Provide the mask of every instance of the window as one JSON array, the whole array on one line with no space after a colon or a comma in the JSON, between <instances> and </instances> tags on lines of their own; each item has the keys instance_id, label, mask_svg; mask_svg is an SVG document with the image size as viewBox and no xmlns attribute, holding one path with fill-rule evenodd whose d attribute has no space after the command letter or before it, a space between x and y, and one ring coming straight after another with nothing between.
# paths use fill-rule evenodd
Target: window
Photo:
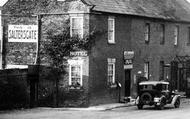
<instances>
[{"instance_id":1,"label":"window","mask_svg":"<svg viewBox=\"0 0 190 119\"><path fill-rule=\"evenodd\" d=\"M160 38L160 44L164 44L165 42L165 25L163 24L161 24L161 32L160 36L161 40Z\"/></svg>"},{"instance_id":2,"label":"window","mask_svg":"<svg viewBox=\"0 0 190 119\"><path fill-rule=\"evenodd\" d=\"M145 76L148 80L149 78L149 62L145 62L144 65L144 78Z\"/></svg>"},{"instance_id":3,"label":"window","mask_svg":"<svg viewBox=\"0 0 190 119\"><path fill-rule=\"evenodd\" d=\"M108 80L108 84L114 84L115 82L115 65L116 59L112 58L114 59L108 58L108 78L107 76Z\"/></svg>"},{"instance_id":4,"label":"window","mask_svg":"<svg viewBox=\"0 0 190 119\"><path fill-rule=\"evenodd\" d=\"M151 24L147 23L145 25L145 43L149 43L150 39L150 25Z\"/></svg>"},{"instance_id":5,"label":"window","mask_svg":"<svg viewBox=\"0 0 190 119\"><path fill-rule=\"evenodd\" d=\"M160 61L160 80L164 80L164 61Z\"/></svg>"},{"instance_id":6,"label":"window","mask_svg":"<svg viewBox=\"0 0 190 119\"><path fill-rule=\"evenodd\" d=\"M71 23L70 31L72 38L74 36L78 36L82 38L83 36L83 18L81 17L71 17L70 21Z\"/></svg>"},{"instance_id":7,"label":"window","mask_svg":"<svg viewBox=\"0 0 190 119\"><path fill-rule=\"evenodd\" d=\"M190 27L188 27L188 41L187 42L189 46L190 44Z\"/></svg>"},{"instance_id":8,"label":"window","mask_svg":"<svg viewBox=\"0 0 190 119\"><path fill-rule=\"evenodd\" d=\"M76 60L70 60L68 61L69 63L69 85L73 85L77 86L78 85L82 86L82 61L78 60L80 61Z\"/></svg>"},{"instance_id":9,"label":"window","mask_svg":"<svg viewBox=\"0 0 190 119\"><path fill-rule=\"evenodd\" d=\"M113 17L109 17L108 20L108 43L115 43L115 18Z\"/></svg>"},{"instance_id":10,"label":"window","mask_svg":"<svg viewBox=\"0 0 190 119\"><path fill-rule=\"evenodd\" d=\"M178 45L179 33L179 26L175 26L174 31L174 45L177 46Z\"/></svg>"}]
</instances>

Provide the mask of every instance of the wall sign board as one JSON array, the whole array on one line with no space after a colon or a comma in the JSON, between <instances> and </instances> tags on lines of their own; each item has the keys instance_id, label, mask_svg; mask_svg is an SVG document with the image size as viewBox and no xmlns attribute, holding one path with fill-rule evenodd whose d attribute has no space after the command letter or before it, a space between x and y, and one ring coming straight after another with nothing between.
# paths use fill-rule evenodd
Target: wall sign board
<instances>
[{"instance_id":1,"label":"wall sign board","mask_svg":"<svg viewBox=\"0 0 190 119\"><path fill-rule=\"evenodd\" d=\"M86 57L88 55L87 51L76 51L74 52L70 52L70 56L77 57Z\"/></svg>"},{"instance_id":2,"label":"wall sign board","mask_svg":"<svg viewBox=\"0 0 190 119\"><path fill-rule=\"evenodd\" d=\"M124 51L124 69L133 69L133 61L134 55L134 51Z\"/></svg>"},{"instance_id":3,"label":"wall sign board","mask_svg":"<svg viewBox=\"0 0 190 119\"><path fill-rule=\"evenodd\" d=\"M36 25L9 25L8 28L8 42L38 42L38 26Z\"/></svg>"}]
</instances>

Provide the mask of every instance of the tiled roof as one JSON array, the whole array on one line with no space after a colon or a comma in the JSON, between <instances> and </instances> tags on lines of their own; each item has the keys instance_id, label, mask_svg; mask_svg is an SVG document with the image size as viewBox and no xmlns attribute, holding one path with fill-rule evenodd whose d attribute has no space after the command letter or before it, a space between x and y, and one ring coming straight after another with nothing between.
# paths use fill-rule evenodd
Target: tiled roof
<instances>
[{"instance_id":1,"label":"tiled roof","mask_svg":"<svg viewBox=\"0 0 190 119\"><path fill-rule=\"evenodd\" d=\"M170 19L180 21L190 21L190 3L189 3L185 0L82 0L85 1L87 4L94 5L93 9L91 10L95 11L112 13L123 14L133 15L140 16L165 19Z\"/></svg>"}]
</instances>

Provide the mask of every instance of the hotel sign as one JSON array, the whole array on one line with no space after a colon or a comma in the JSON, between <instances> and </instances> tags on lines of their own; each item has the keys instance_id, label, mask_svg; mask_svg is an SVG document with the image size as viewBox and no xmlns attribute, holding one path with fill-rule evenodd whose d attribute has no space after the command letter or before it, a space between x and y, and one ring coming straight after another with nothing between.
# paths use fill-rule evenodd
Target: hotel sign
<instances>
[{"instance_id":1,"label":"hotel sign","mask_svg":"<svg viewBox=\"0 0 190 119\"><path fill-rule=\"evenodd\" d=\"M8 42L38 42L38 26L36 25L9 25L8 28Z\"/></svg>"},{"instance_id":2,"label":"hotel sign","mask_svg":"<svg viewBox=\"0 0 190 119\"><path fill-rule=\"evenodd\" d=\"M86 57L88 55L87 51L76 51L74 52L70 52L70 56L77 57Z\"/></svg>"}]
</instances>

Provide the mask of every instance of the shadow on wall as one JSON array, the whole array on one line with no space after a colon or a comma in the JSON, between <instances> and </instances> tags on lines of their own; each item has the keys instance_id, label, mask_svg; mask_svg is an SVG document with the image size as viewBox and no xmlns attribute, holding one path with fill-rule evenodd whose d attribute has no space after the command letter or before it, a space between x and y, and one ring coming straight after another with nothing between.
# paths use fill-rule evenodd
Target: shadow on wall
<instances>
[{"instance_id":1,"label":"shadow on wall","mask_svg":"<svg viewBox=\"0 0 190 119\"><path fill-rule=\"evenodd\" d=\"M0 73L0 110L12 109L23 108L28 108L29 106L29 87L27 77L27 69L8 69L6 70L1 70Z\"/></svg>"},{"instance_id":2,"label":"shadow on wall","mask_svg":"<svg viewBox=\"0 0 190 119\"><path fill-rule=\"evenodd\" d=\"M52 67L40 66L39 71L39 80L37 80L33 90L34 91L30 93L36 93L31 96L35 96L32 98L34 102L32 102L33 106L32 107L38 106L43 107L84 107L88 106L88 97L87 88L86 90L85 86L70 86L68 85L67 74L58 74L56 69L50 68ZM83 75L84 79L87 79L88 77Z\"/></svg>"}]
</instances>

